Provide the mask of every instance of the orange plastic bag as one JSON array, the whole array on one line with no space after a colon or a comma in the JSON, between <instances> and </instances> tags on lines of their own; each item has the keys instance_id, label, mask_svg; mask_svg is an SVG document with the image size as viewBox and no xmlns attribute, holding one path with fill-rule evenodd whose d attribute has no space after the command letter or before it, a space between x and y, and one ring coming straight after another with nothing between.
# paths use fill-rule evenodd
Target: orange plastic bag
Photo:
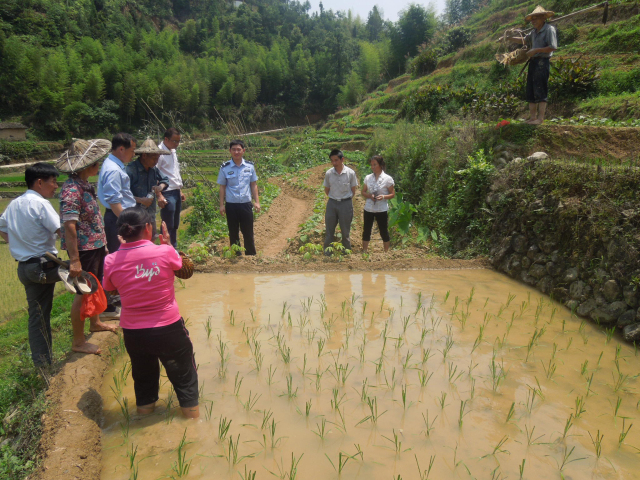
<instances>
[{"instance_id":1,"label":"orange plastic bag","mask_svg":"<svg viewBox=\"0 0 640 480\"><path fill-rule=\"evenodd\" d=\"M89 272L96 281L98 287L95 293L83 295L80 314L81 320L97 315L104 312L107 306L107 300L102 286L95 276Z\"/></svg>"}]
</instances>

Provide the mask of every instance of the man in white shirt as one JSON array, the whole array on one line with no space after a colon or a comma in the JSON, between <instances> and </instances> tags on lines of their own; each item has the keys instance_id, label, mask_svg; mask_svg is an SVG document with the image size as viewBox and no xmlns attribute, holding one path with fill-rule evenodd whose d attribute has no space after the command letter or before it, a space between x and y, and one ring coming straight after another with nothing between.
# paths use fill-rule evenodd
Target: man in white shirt
<instances>
[{"instance_id":1,"label":"man in white shirt","mask_svg":"<svg viewBox=\"0 0 640 480\"><path fill-rule=\"evenodd\" d=\"M343 153L339 150L335 149L330 152L329 157L333 167L326 172L323 185L325 190L325 193L329 198L326 208L325 215L326 234L324 244L325 255L330 255L328 248L333 241L336 227L339 223L342 236L342 244L345 249L351 250L350 235L350 229L353 217L353 200L358 184L357 178L355 172L344 164L344 158Z\"/></svg>"},{"instance_id":2,"label":"man in white shirt","mask_svg":"<svg viewBox=\"0 0 640 480\"><path fill-rule=\"evenodd\" d=\"M176 128L172 127L165 130L163 142L158 146L162 149L170 151L172 155L162 155L156 167L169 179L169 186L164 190L163 194L167 203L160 213L162 221L166 223L172 246L177 249L177 232L180 222L181 204L185 200L185 196L181 191L183 183L180 173L180 167L175 149L179 146L182 137Z\"/></svg>"},{"instance_id":3,"label":"man in white shirt","mask_svg":"<svg viewBox=\"0 0 640 480\"><path fill-rule=\"evenodd\" d=\"M47 251L57 255L56 242L56 235L60 233L60 217L47 199L52 198L58 186L57 182L58 172L54 166L46 163L36 163L25 170L25 179L28 189L25 193L11 202L0 218L0 236L8 243L11 254L18 262L18 276L26 291L29 317L28 324L28 334L32 360L37 367L51 364L52 358L51 352L52 338L50 320L55 284L59 279L57 265L43 256Z\"/></svg>"}]
</instances>

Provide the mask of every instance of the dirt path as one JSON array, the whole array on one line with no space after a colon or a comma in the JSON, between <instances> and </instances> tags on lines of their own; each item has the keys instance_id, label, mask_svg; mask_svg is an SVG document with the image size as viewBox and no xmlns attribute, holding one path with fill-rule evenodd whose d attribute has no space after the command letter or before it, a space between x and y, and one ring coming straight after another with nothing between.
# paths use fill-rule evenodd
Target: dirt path
<instances>
[{"instance_id":1,"label":"dirt path","mask_svg":"<svg viewBox=\"0 0 640 480\"><path fill-rule=\"evenodd\" d=\"M275 180L271 181L282 188L281 194L273 201L267 213L259 217L254 226L254 233L256 244L256 249L265 257L274 257L283 252L288 245L288 240L296 235L300 224L305 221L313 204L313 200L303 193L296 191L283 182Z\"/></svg>"},{"instance_id":2,"label":"dirt path","mask_svg":"<svg viewBox=\"0 0 640 480\"><path fill-rule=\"evenodd\" d=\"M100 332L91 335L91 342L98 345L103 351L102 356L92 355L71 354L60 371L52 380L46 397L51 407L42 418L43 432L40 444L43 459L41 467L34 477L43 480L57 480L61 479L94 480L100 478L102 452L101 454L102 398L99 392L103 381L103 375L110 365L109 348L117 344L119 338L112 333Z\"/></svg>"}]
</instances>

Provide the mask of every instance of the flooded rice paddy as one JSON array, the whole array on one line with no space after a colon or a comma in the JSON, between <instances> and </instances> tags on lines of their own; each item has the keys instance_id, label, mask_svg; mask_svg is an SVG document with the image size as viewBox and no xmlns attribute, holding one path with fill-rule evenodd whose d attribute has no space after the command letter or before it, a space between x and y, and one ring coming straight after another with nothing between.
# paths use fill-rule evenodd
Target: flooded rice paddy
<instances>
[{"instance_id":1,"label":"flooded rice paddy","mask_svg":"<svg viewBox=\"0 0 640 480\"><path fill-rule=\"evenodd\" d=\"M201 391L201 418L194 421L181 418L175 396L164 375L156 413L142 418L136 416L133 386L126 354L119 359L104 384L103 479L213 478L358 479L528 478L617 479L637 478L640 429L636 419L638 412L638 356L633 347L620 342L615 336L575 317L565 308L521 284L488 270L466 270L266 275L196 275L176 294L195 348Z\"/></svg>"}]
</instances>

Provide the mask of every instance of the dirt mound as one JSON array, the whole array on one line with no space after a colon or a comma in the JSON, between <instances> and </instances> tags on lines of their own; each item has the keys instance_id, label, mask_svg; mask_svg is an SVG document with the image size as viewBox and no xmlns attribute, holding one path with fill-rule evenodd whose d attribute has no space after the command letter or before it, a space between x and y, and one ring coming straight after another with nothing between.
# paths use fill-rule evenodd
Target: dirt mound
<instances>
[{"instance_id":1,"label":"dirt mound","mask_svg":"<svg viewBox=\"0 0 640 480\"><path fill-rule=\"evenodd\" d=\"M554 158L561 157L565 158L569 157L621 159L636 159L640 151L640 128L613 127L581 126L553 125L547 124L538 128L533 151L544 151L548 153Z\"/></svg>"}]
</instances>

